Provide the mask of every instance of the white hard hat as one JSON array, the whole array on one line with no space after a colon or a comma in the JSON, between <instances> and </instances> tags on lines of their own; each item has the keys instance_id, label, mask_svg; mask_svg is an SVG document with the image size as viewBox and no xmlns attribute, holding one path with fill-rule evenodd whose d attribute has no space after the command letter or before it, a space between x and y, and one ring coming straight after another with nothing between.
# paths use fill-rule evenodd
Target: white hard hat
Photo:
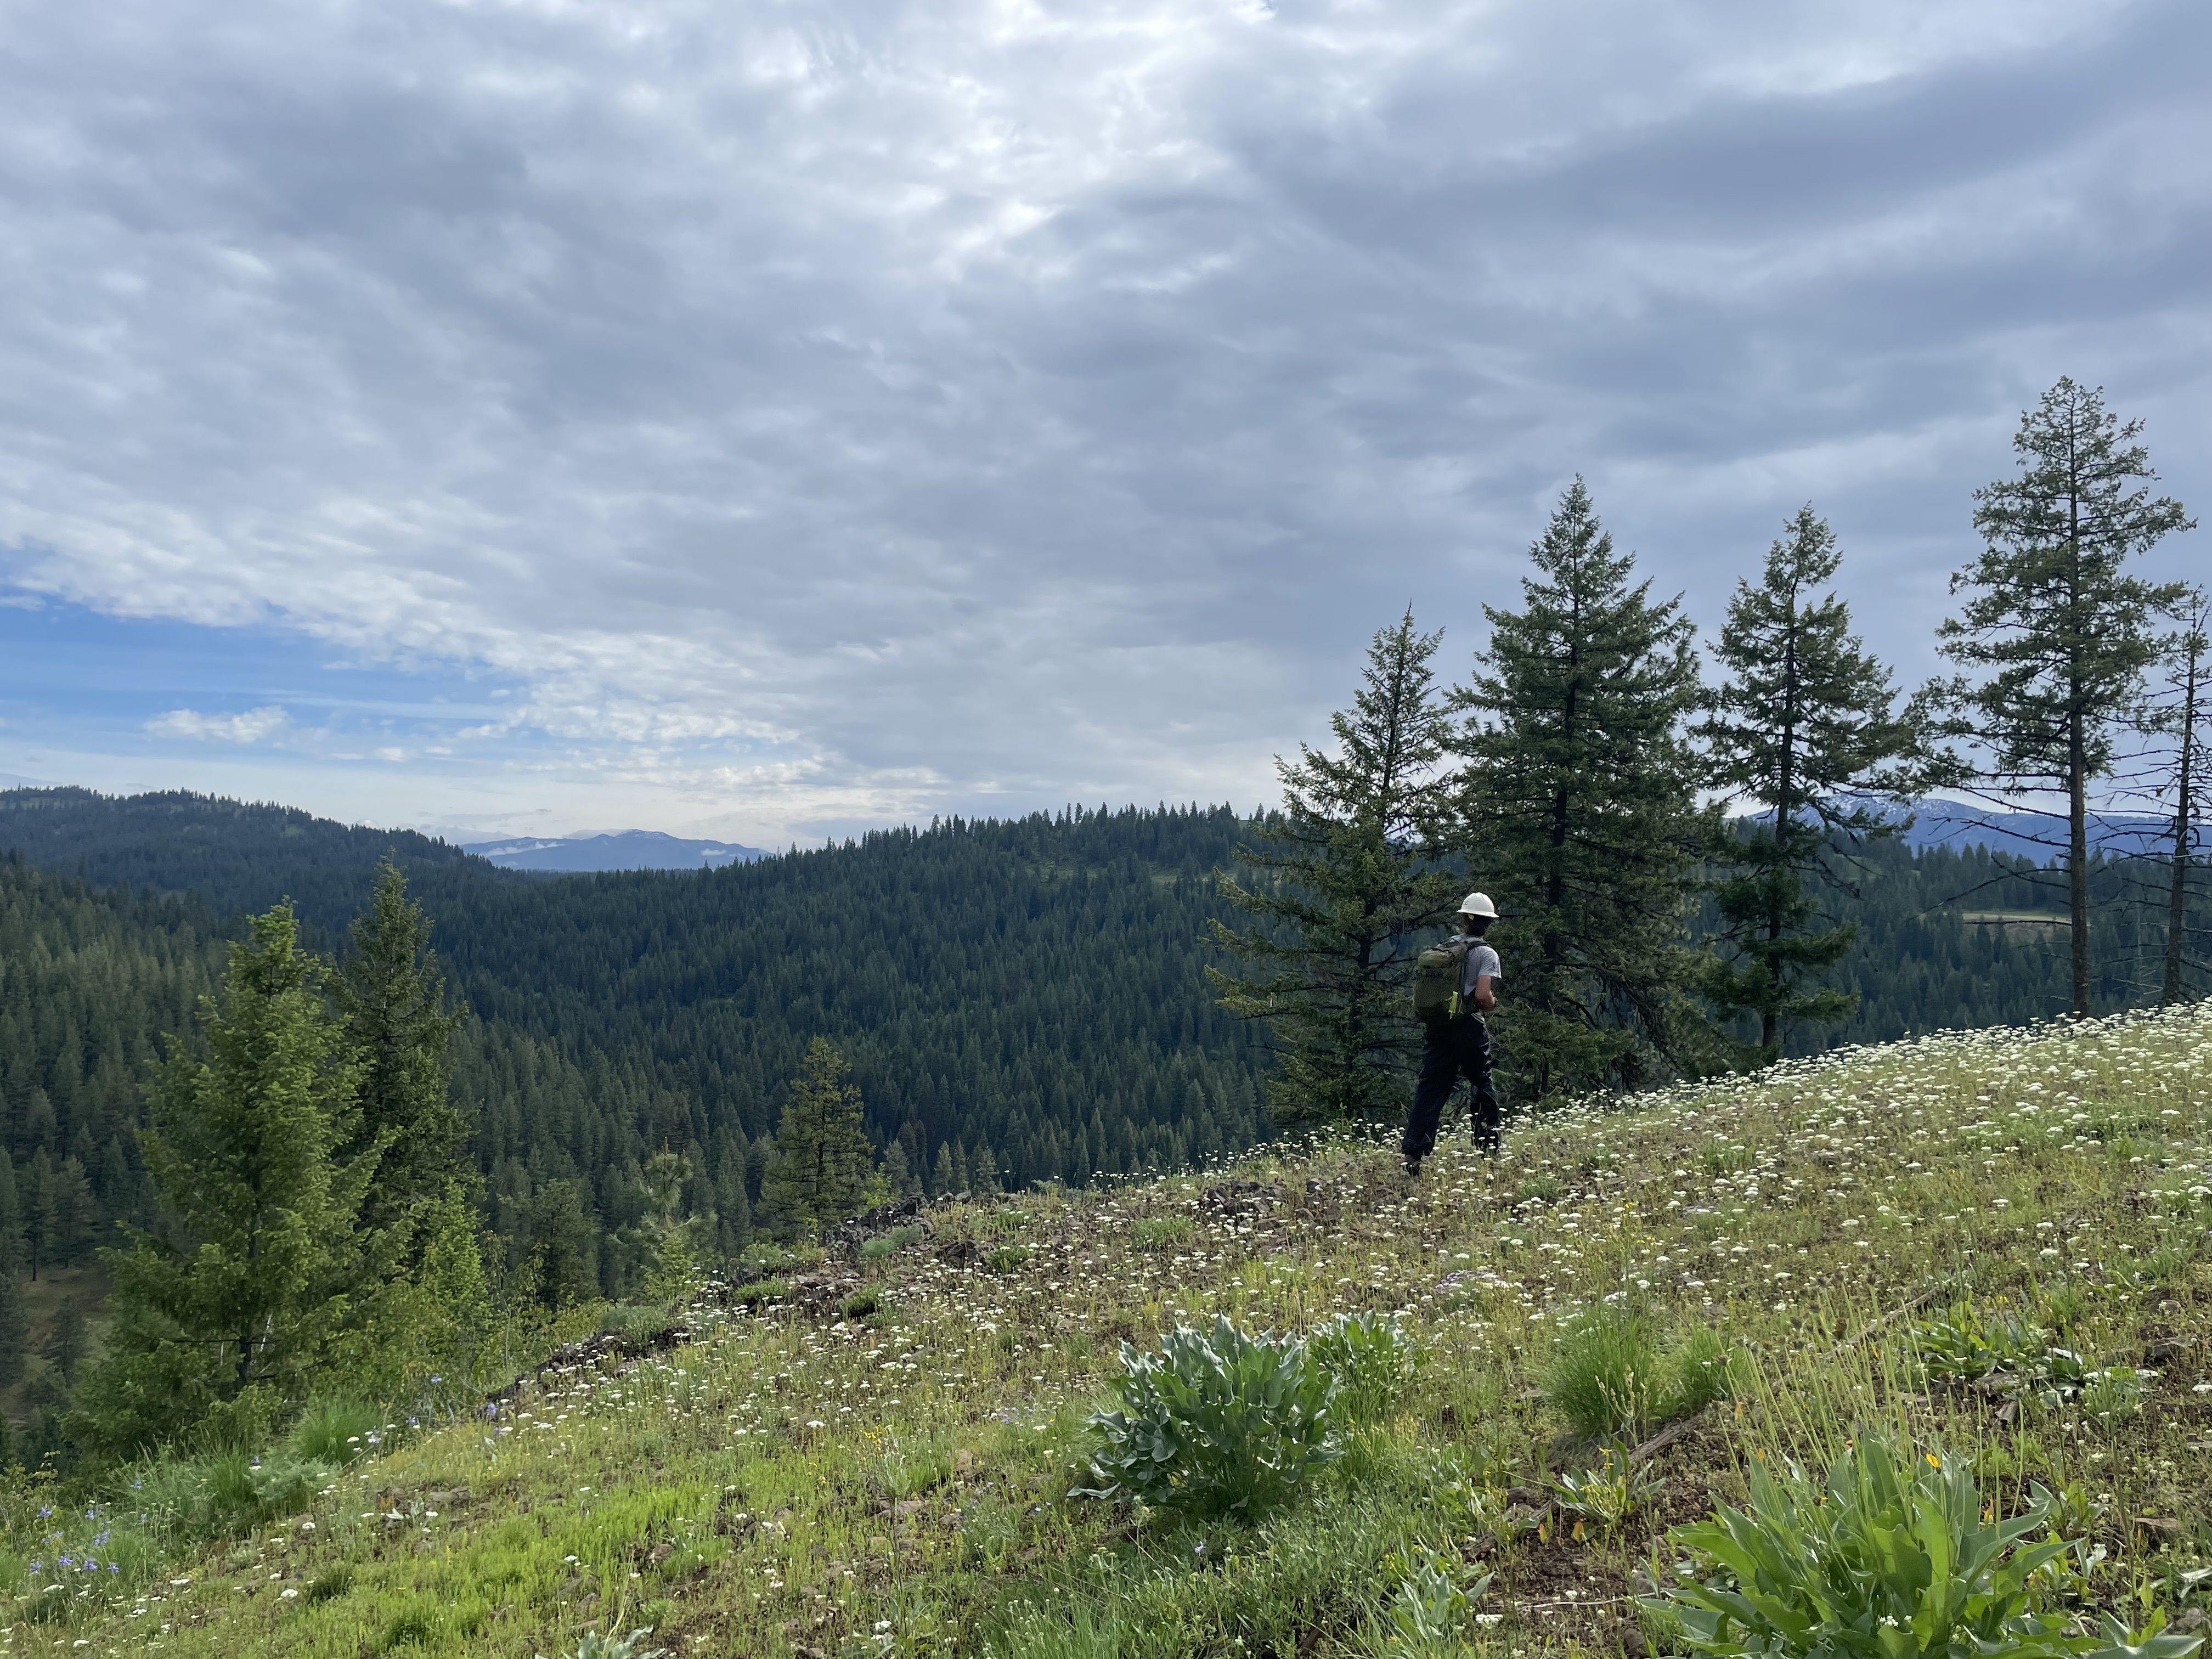
<instances>
[{"instance_id":1,"label":"white hard hat","mask_svg":"<svg viewBox=\"0 0 2212 1659\"><path fill-rule=\"evenodd\" d=\"M1498 913L1490 897L1485 893L1475 891L1467 895L1459 907L1459 914L1492 919L1497 919Z\"/></svg>"}]
</instances>

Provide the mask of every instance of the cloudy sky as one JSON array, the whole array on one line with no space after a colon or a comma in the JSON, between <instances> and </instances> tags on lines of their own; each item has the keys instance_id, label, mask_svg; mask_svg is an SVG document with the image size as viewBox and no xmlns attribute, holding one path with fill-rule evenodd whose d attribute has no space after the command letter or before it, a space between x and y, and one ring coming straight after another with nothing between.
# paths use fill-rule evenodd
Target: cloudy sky
<instances>
[{"instance_id":1,"label":"cloudy sky","mask_svg":"<svg viewBox=\"0 0 2212 1659\"><path fill-rule=\"evenodd\" d=\"M193 787L289 801L349 818L493 830L665 827L777 843L886 821L1105 800L1264 799L1274 755L1319 733L1370 631L1410 600L1459 671L1559 488L1580 471L1615 534L1708 625L1789 513L1810 498L1844 538L1846 587L1870 641L1917 678L1950 569L1970 554L1969 490L2005 470L2017 411L2062 373L2106 386L2185 502L2212 506L2212 10L2196 0L1853 3L1178 0L1039 5L945 0L483 0L477 4L0 0L0 773L115 788ZM2162 551L2167 573L2205 562L2203 532Z\"/></svg>"}]
</instances>

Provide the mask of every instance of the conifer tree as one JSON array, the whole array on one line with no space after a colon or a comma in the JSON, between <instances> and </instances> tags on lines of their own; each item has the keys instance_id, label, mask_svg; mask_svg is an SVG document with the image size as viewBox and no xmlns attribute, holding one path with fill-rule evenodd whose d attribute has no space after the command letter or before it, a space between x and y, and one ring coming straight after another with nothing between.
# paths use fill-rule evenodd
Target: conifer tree
<instances>
[{"instance_id":1,"label":"conifer tree","mask_svg":"<svg viewBox=\"0 0 2212 1659\"><path fill-rule=\"evenodd\" d=\"M2212 725L2212 597L2198 587L2187 590L2175 615L2183 626L2168 647L2166 697L2146 721L2151 731L2172 740L2172 755L2158 793L2172 805L2167 833L2169 868L2166 928L2160 1001L2169 1006L2185 1000L2189 887L2204 820L2206 732Z\"/></svg>"},{"instance_id":2,"label":"conifer tree","mask_svg":"<svg viewBox=\"0 0 2212 1659\"><path fill-rule=\"evenodd\" d=\"M1711 1041L1683 994L1696 969L1682 939L1707 823L1694 802L1698 772L1683 732L1698 694L1692 628L1675 599L1654 604L1629 555L1616 553L1577 477L1530 551L1536 574L1522 579L1521 610L1484 607L1492 631L1469 684L1451 700L1471 716L1454 741L1467 763L1462 779L1464 843L1472 868L1505 918L1490 933L1502 957L1499 1068L1536 1097L1642 1083L1657 1063L1702 1065Z\"/></svg>"},{"instance_id":3,"label":"conifer tree","mask_svg":"<svg viewBox=\"0 0 2212 1659\"><path fill-rule=\"evenodd\" d=\"M65 1389L73 1384L79 1366L87 1355L89 1344L88 1325L83 1308L76 1297L64 1297L56 1312L49 1334L41 1349L41 1357L48 1363Z\"/></svg>"},{"instance_id":4,"label":"conifer tree","mask_svg":"<svg viewBox=\"0 0 2212 1659\"><path fill-rule=\"evenodd\" d=\"M806 1235L859 1212L865 1204L875 1159L862 1120L860 1093L849 1081L849 1066L826 1037L813 1038L782 1113L776 1137L775 1155L764 1177L763 1208L785 1236Z\"/></svg>"},{"instance_id":5,"label":"conifer tree","mask_svg":"<svg viewBox=\"0 0 2212 1659\"><path fill-rule=\"evenodd\" d=\"M586 1213L581 1194L574 1181L560 1177L540 1185L532 1195L527 1212L530 1243L523 1279L529 1297L551 1312L596 1297L600 1291L593 1257L594 1231Z\"/></svg>"},{"instance_id":6,"label":"conifer tree","mask_svg":"<svg viewBox=\"0 0 2212 1659\"><path fill-rule=\"evenodd\" d=\"M404 1261L416 1254L407 1243L422 1210L442 1200L448 1184L462 1171L465 1121L451 1101L450 1048L462 1016L445 1006L444 979L428 941L432 926L419 905L409 899L404 876L388 854L378 869L370 903L351 927L349 951L332 986L349 1037L360 1057L359 1122L346 1155L354 1155L380 1140L386 1143L362 1205L361 1225L391 1234Z\"/></svg>"},{"instance_id":7,"label":"conifer tree","mask_svg":"<svg viewBox=\"0 0 2212 1659\"><path fill-rule=\"evenodd\" d=\"M48 1247L56 1263L65 1269L77 1266L98 1207L81 1161L73 1154L63 1160L46 1188L46 1203L52 1219Z\"/></svg>"},{"instance_id":8,"label":"conifer tree","mask_svg":"<svg viewBox=\"0 0 2212 1659\"><path fill-rule=\"evenodd\" d=\"M2082 1017L2090 1012L2088 794L2113 766L2115 731L2134 707L2158 647L2154 617L2181 602L2179 585L2154 585L2128 573L2130 562L2170 533L2192 526L2179 501L2150 495L2154 482L2137 420L2123 424L2106 409L2101 391L2062 379L2021 422L2014 441L2021 472L1975 492L1974 527L1985 544L1978 559L1952 577L1951 592L1966 596L1960 614L1940 625L1939 649L1967 672L1932 689L1949 714L1945 729L1979 751L1979 789L1999 805L2039 811L2020 796L2062 796L2069 895L2073 1010Z\"/></svg>"},{"instance_id":9,"label":"conifer tree","mask_svg":"<svg viewBox=\"0 0 2212 1659\"><path fill-rule=\"evenodd\" d=\"M1003 1191L997 1156L987 1140L979 1139L975 1152L968 1161L970 1179L975 1191L988 1195L996 1195Z\"/></svg>"},{"instance_id":10,"label":"conifer tree","mask_svg":"<svg viewBox=\"0 0 2212 1659\"><path fill-rule=\"evenodd\" d=\"M686 1212L684 1193L692 1176L688 1158L665 1148L649 1158L640 1175L645 1203L633 1238L645 1265L638 1291L646 1301L670 1302L686 1293L699 1277L702 1236L714 1236L715 1217Z\"/></svg>"},{"instance_id":11,"label":"conifer tree","mask_svg":"<svg viewBox=\"0 0 2212 1659\"><path fill-rule=\"evenodd\" d=\"M13 1162L4 1150L0 1150L0 1387L10 1386L22 1379L28 1344L27 1316L20 1274L23 1267L24 1243Z\"/></svg>"},{"instance_id":12,"label":"conifer tree","mask_svg":"<svg viewBox=\"0 0 2212 1659\"><path fill-rule=\"evenodd\" d=\"M1297 761L1276 763L1285 796L1280 811L1263 818L1236 855L1251 873L1244 882L1222 875L1222 895L1257 924L1238 932L1217 921L1209 925L1212 945L1245 963L1243 972L1207 971L1224 1007L1267 1022L1277 1059L1266 1086L1274 1121L1286 1127L1398 1113L1421 1039L1407 994L1419 934L1449 917L1461 878L1437 863L1431 838L1440 811L1437 769L1449 730L1430 666L1442 635L1419 633L1410 611L1371 639L1353 706L1330 717L1336 752L1326 755L1302 744Z\"/></svg>"},{"instance_id":13,"label":"conifer tree","mask_svg":"<svg viewBox=\"0 0 2212 1659\"><path fill-rule=\"evenodd\" d=\"M1922 746L1918 721L1898 716L1889 674L1852 634L1848 608L1830 587L1841 562L1833 532L1807 504L1770 548L1759 585L1740 580L1714 653L1725 677L1706 696L1699 730L1716 786L1729 801L1752 803L1757 811L1723 827L1715 843L1717 939L1729 954L1712 957L1702 979L1705 997L1726 1015L1747 1012L1759 1018L1761 1054L1776 1056L1788 1023L1845 1019L1858 999L1816 982L1854 946L1857 924L1824 925L1809 885L1840 883L1832 861L1837 847L1893 834L1898 823L1875 804L1914 793L1926 771L1905 766Z\"/></svg>"},{"instance_id":14,"label":"conifer tree","mask_svg":"<svg viewBox=\"0 0 2212 1659\"><path fill-rule=\"evenodd\" d=\"M284 903L252 920L250 938L233 946L221 995L209 1006L204 1053L177 1050L160 1076L141 1146L168 1222L155 1233L131 1229L129 1248L102 1251L112 1272L112 1323L103 1357L87 1376L69 1424L72 1438L100 1455L131 1455L194 1427L219 1440L252 1433L284 1405L301 1399L328 1345L356 1313L348 1292L359 1276L354 1223L377 1147L342 1164L334 1154L355 1131L356 1074L350 1051L322 995L319 965L299 948L291 907Z\"/></svg>"},{"instance_id":15,"label":"conifer tree","mask_svg":"<svg viewBox=\"0 0 2212 1659\"><path fill-rule=\"evenodd\" d=\"M930 1188L932 1196L939 1199L949 1197L966 1188L964 1175L957 1165L957 1155L953 1143L948 1140L939 1143L933 1165Z\"/></svg>"},{"instance_id":16,"label":"conifer tree","mask_svg":"<svg viewBox=\"0 0 2212 1659\"><path fill-rule=\"evenodd\" d=\"M745 1156L740 1138L733 1138L724 1144L714 1181L719 1253L725 1261L735 1261L750 1243L752 1231L752 1212L745 1180Z\"/></svg>"},{"instance_id":17,"label":"conifer tree","mask_svg":"<svg viewBox=\"0 0 2212 1659\"><path fill-rule=\"evenodd\" d=\"M421 1246L413 1288L423 1308L413 1370L452 1377L465 1388L473 1384L476 1363L494 1321L494 1308L476 1213L462 1180L449 1180L444 1193L422 1210L419 1231Z\"/></svg>"},{"instance_id":18,"label":"conifer tree","mask_svg":"<svg viewBox=\"0 0 2212 1659\"><path fill-rule=\"evenodd\" d=\"M902 1199L907 1196L911 1184L911 1175L903 1146L895 1138L887 1145L884 1157L882 1170L886 1188L890 1196Z\"/></svg>"},{"instance_id":19,"label":"conifer tree","mask_svg":"<svg viewBox=\"0 0 2212 1659\"><path fill-rule=\"evenodd\" d=\"M29 1278L35 1284L55 1229L54 1165L46 1146L36 1146L23 1170L20 1190Z\"/></svg>"}]
</instances>

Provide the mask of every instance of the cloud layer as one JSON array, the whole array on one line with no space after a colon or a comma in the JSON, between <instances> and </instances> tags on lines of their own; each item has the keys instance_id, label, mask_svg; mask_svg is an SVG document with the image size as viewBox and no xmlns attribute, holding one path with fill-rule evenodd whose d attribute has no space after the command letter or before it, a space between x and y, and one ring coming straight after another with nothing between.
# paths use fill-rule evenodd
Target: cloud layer
<instances>
[{"instance_id":1,"label":"cloud layer","mask_svg":"<svg viewBox=\"0 0 2212 1659\"><path fill-rule=\"evenodd\" d=\"M434 723L358 753L394 766L447 746L459 757L418 774L419 815L465 805L470 777L604 802L597 824L708 823L754 836L944 810L1130 797L1258 798L1271 755L1315 732L1367 633L1409 600L1467 647L1565 477L1584 471L1613 528L1711 621L1730 581L1808 496L1836 520L1868 631L1912 672L1966 538L1966 491L2002 468L2015 412L2061 372L2109 384L2185 500L2205 494L2212 269L2212 14L2190 3L1925 5L1263 3L580 5L560 1L304 7L185 3L14 10L0 86L0 563L16 589L118 614L297 629L359 659L480 672L520 690L495 717ZM281 738L268 696L235 714L161 713L155 736Z\"/></svg>"}]
</instances>

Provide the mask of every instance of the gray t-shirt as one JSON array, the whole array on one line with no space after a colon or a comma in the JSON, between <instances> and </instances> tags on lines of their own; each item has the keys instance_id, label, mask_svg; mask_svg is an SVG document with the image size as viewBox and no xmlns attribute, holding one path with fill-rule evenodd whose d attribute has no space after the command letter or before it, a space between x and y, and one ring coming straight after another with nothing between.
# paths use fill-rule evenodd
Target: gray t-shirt
<instances>
[{"instance_id":1,"label":"gray t-shirt","mask_svg":"<svg viewBox=\"0 0 2212 1659\"><path fill-rule=\"evenodd\" d=\"M1461 987L1462 994L1471 1007L1480 976L1487 975L1495 979L1502 977L1500 960L1495 949L1485 942L1478 940L1470 945L1463 958Z\"/></svg>"}]
</instances>

